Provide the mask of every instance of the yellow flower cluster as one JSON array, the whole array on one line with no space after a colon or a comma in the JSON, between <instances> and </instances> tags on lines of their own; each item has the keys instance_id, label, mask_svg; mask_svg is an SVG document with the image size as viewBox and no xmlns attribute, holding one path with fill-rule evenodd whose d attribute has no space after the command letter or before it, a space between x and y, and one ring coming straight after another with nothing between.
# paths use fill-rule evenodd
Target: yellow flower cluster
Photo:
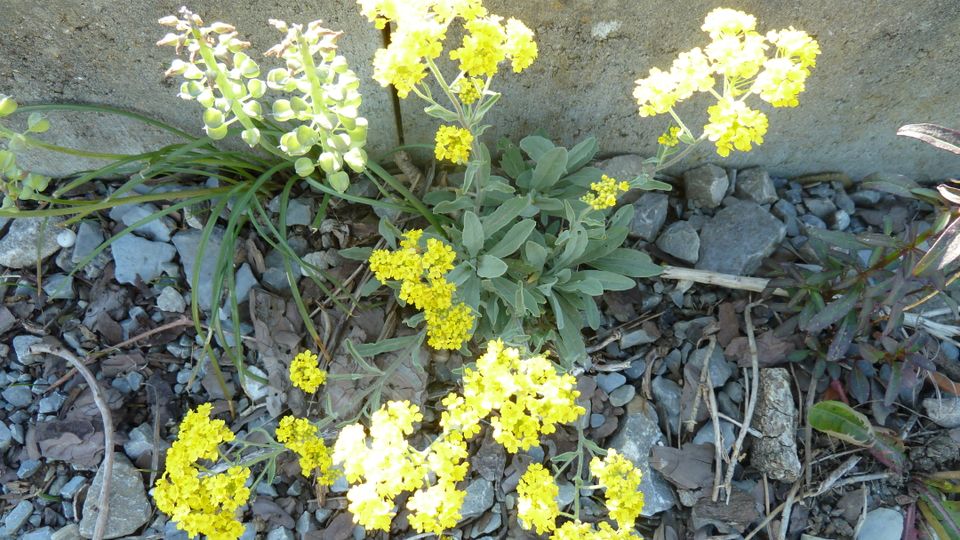
<instances>
[{"instance_id":1,"label":"yellow flower cluster","mask_svg":"<svg viewBox=\"0 0 960 540\"><path fill-rule=\"evenodd\" d=\"M496 74L498 65L509 58L516 73L531 65L538 52L532 31L518 20L510 19L504 24L501 17L489 15L481 0L415 0L400 2L393 0L357 0L363 14L381 30L389 23L395 23L389 47L376 51L374 59L374 79L384 86L393 85L401 98L405 98L428 74L427 60L431 61L442 54L446 32L450 24L458 18L463 19L465 32L461 46L449 53L450 58L459 61L461 71L473 77L480 76L490 77Z\"/></svg>"},{"instance_id":2,"label":"yellow flower cluster","mask_svg":"<svg viewBox=\"0 0 960 540\"><path fill-rule=\"evenodd\" d=\"M466 304L452 302L457 288L445 279L445 274L453 269L456 255L452 248L439 240L430 238L426 242L426 250L421 250L420 243L423 230L406 231L397 251L375 250L369 258L370 267L381 284L394 279L400 281L400 299L423 311L427 324L428 343L434 348L456 350L472 337L471 331L474 321L474 315Z\"/></svg>"},{"instance_id":3,"label":"yellow flower cluster","mask_svg":"<svg viewBox=\"0 0 960 540\"><path fill-rule=\"evenodd\" d=\"M153 495L158 509L177 523L177 527L192 537L202 534L211 540L235 540L243 534L244 527L236 518L236 511L246 503L250 493L245 484L250 474L249 468L235 466L220 474L211 474L197 462L202 460L214 461L219 458L218 446L222 442L231 442L235 436L222 420L210 420L212 404L206 403L187 413L180 425L177 439L172 445L166 456L166 470L156 483Z\"/></svg>"},{"instance_id":4,"label":"yellow flower cluster","mask_svg":"<svg viewBox=\"0 0 960 540\"><path fill-rule=\"evenodd\" d=\"M608 449L608 454L604 459L594 458L590 465L591 472L598 480L599 485L606 489L606 504L609 514L617 523L617 529L602 521L595 530L590 523L583 523L578 520L567 522L558 528L555 523L560 511L556 501L559 491L552 475L540 464L532 464L521 478L518 487L518 513L522 526L527 529L535 528L539 535L552 531L551 540L637 540L633 532L636 520L643 508L643 495L639 488L642 474L630 461L612 449Z\"/></svg>"},{"instance_id":5,"label":"yellow flower cluster","mask_svg":"<svg viewBox=\"0 0 960 540\"><path fill-rule=\"evenodd\" d=\"M308 393L312 393L316 391L319 386L323 384L326 380L327 373L319 368L318 363L318 356L309 350L305 350L295 356L290 366L290 378L292 383L297 387Z\"/></svg>"},{"instance_id":6,"label":"yellow flower cluster","mask_svg":"<svg viewBox=\"0 0 960 540\"><path fill-rule=\"evenodd\" d=\"M662 134L658 139L658 144L668 147L676 147L679 143L679 136L681 132L681 127L673 126L668 129L668 131Z\"/></svg>"},{"instance_id":7,"label":"yellow flower cluster","mask_svg":"<svg viewBox=\"0 0 960 540\"><path fill-rule=\"evenodd\" d=\"M465 368L463 380L464 388L462 395L451 393L442 402L446 407L440 422L445 431L458 431L468 438L480 431L480 421L497 412L497 416L489 419L494 438L511 454L538 444L540 435L554 433L558 424L572 422L586 411L574 402L579 395L574 376L567 374L559 375L550 361L543 355L522 359L518 349L505 347L501 340L488 342L486 353L477 360L475 369Z\"/></svg>"},{"instance_id":8,"label":"yellow flower cluster","mask_svg":"<svg viewBox=\"0 0 960 540\"><path fill-rule=\"evenodd\" d=\"M369 432L359 423L345 426L334 446L333 461L342 465L347 480L353 484L347 492L348 510L354 515L354 521L369 530L389 530L390 523L396 514L394 499L405 491L414 491L406 504L411 513L408 521L417 531L439 534L457 524L465 492L456 488L456 484L465 477L467 470L467 450L465 441L457 434L444 435L423 451L418 451L408 443L407 437L412 434L414 424L423 420L419 408L405 401L390 401L372 415ZM436 480L430 483L431 476Z\"/></svg>"},{"instance_id":9,"label":"yellow flower cluster","mask_svg":"<svg viewBox=\"0 0 960 540\"><path fill-rule=\"evenodd\" d=\"M317 482L321 485L332 485L338 476L337 471L332 468L332 458L330 450L319 436L317 428L308 419L289 416L282 418L276 431L277 440L299 456L299 461L302 475L309 478L313 472L317 469Z\"/></svg>"},{"instance_id":10,"label":"yellow flower cluster","mask_svg":"<svg viewBox=\"0 0 960 540\"><path fill-rule=\"evenodd\" d=\"M592 474L597 478L600 485L605 488L606 505L610 516L617 521L619 529L626 530L632 529L644 506L644 499L643 494L639 489L641 481L641 473L632 462L611 448L604 459L596 457L591 461L590 468Z\"/></svg>"},{"instance_id":11,"label":"yellow flower cluster","mask_svg":"<svg viewBox=\"0 0 960 540\"><path fill-rule=\"evenodd\" d=\"M612 207L616 204L618 195L622 192L627 192L630 188L629 182L623 181L618 181L606 175L602 175L600 182L595 182L591 183L591 192L581 197L581 200L589 205L596 210L601 210Z\"/></svg>"},{"instance_id":12,"label":"yellow flower cluster","mask_svg":"<svg viewBox=\"0 0 960 540\"><path fill-rule=\"evenodd\" d=\"M754 143L761 144L767 129L767 120L765 115L746 106L744 102L749 95L756 95L776 107L792 107L798 104L797 96L805 90L805 82L821 51L817 42L805 32L791 28L762 35L756 31L756 18L741 11L719 8L708 14L702 27L712 40L704 49L696 48L679 55L668 73L653 67L648 77L638 80L634 93L641 117L667 113L678 103L698 92L713 92L720 101L709 109L710 119L703 132L716 144L718 155L727 156L731 150L749 151ZM722 97L714 91L715 76L723 77ZM665 134L661 139L661 144L676 141ZM774 55L767 55L772 47Z\"/></svg>"},{"instance_id":13,"label":"yellow flower cluster","mask_svg":"<svg viewBox=\"0 0 960 540\"><path fill-rule=\"evenodd\" d=\"M471 132L467 129L449 125L441 125L438 130L435 139L435 155L438 160L448 159L454 163L459 164L466 164L469 159L471 147L474 138Z\"/></svg>"},{"instance_id":14,"label":"yellow flower cluster","mask_svg":"<svg viewBox=\"0 0 960 540\"><path fill-rule=\"evenodd\" d=\"M461 102L468 105L474 103L481 97L484 86L483 80L471 77L464 77L456 82L453 89L457 94Z\"/></svg>"}]
</instances>

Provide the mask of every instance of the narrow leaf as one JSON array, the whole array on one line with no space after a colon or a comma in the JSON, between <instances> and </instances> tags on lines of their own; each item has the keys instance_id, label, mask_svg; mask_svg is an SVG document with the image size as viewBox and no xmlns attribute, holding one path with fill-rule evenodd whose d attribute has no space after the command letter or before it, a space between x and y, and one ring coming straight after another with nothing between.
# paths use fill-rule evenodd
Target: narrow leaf
<instances>
[{"instance_id":1,"label":"narrow leaf","mask_svg":"<svg viewBox=\"0 0 960 540\"><path fill-rule=\"evenodd\" d=\"M842 402L828 400L817 403L809 410L808 419L811 426L817 430L855 445L868 447L874 444L876 440L876 435L868 418Z\"/></svg>"},{"instance_id":2,"label":"narrow leaf","mask_svg":"<svg viewBox=\"0 0 960 540\"><path fill-rule=\"evenodd\" d=\"M850 291L841 298L829 303L820 311L812 316L801 328L811 334L815 334L823 330L836 322L842 318L854 308L858 299L858 294L854 291Z\"/></svg>"},{"instance_id":3,"label":"narrow leaf","mask_svg":"<svg viewBox=\"0 0 960 540\"><path fill-rule=\"evenodd\" d=\"M462 240L464 247L471 258L476 256L479 252L483 245L485 237L483 228L479 219L475 213L471 211L465 211L463 218L464 227Z\"/></svg>"},{"instance_id":4,"label":"narrow leaf","mask_svg":"<svg viewBox=\"0 0 960 540\"><path fill-rule=\"evenodd\" d=\"M912 124L902 126L897 132L898 135L914 138L927 143L937 148L949 151L956 154L960 154L960 131L955 130L934 124L926 123Z\"/></svg>"}]
</instances>

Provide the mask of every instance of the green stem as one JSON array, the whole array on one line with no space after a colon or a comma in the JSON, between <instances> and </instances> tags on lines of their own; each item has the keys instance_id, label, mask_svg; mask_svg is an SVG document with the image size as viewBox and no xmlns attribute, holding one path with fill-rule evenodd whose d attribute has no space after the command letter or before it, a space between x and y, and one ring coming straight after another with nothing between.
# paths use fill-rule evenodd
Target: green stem
<instances>
[{"instance_id":1,"label":"green stem","mask_svg":"<svg viewBox=\"0 0 960 540\"><path fill-rule=\"evenodd\" d=\"M665 163L658 164L654 169L654 173L664 170L679 162L706 138L706 134L700 134L702 135L693 142Z\"/></svg>"},{"instance_id":2,"label":"green stem","mask_svg":"<svg viewBox=\"0 0 960 540\"><path fill-rule=\"evenodd\" d=\"M21 134L0 126L0 139L6 138L10 139L17 137L24 143L30 146L67 155L93 159L118 160L124 159L132 156L128 154L122 154L104 153L84 151L45 142L36 138Z\"/></svg>"},{"instance_id":3,"label":"green stem","mask_svg":"<svg viewBox=\"0 0 960 540\"><path fill-rule=\"evenodd\" d=\"M198 197L211 197L228 192L231 186L150 194L124 198L118 200L82 202L77 200L71 207L37 210L0 210L0 217L8 217L12 218L23 217L40 217L61 216L84 212L91 212L114 207L123 204L134 204L164 200L184 199Z\"/></svg>"}]
</instances>

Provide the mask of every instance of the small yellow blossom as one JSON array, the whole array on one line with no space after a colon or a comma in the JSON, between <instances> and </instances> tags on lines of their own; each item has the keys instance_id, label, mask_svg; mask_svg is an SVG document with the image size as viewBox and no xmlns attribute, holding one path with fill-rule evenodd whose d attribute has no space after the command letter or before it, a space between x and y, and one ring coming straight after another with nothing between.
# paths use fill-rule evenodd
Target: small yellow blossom
<instances>
[{"instance_id":1,"label":"small yellow blossom","mask_svg":"<svg viewBox=\"0 0 960 540\"><path fill-rule=\"evenodd\" d=\"M674 94L678 101L685 100L695 93L708 91L714 87L715 81L713 76L714 68L705 54L700 48L695 48L689 51L680 53L671 66L670 75L675 82Z\"/></svg>"},{"instance_id":2,"label":"small yellow blossom","mask_svg":"<svg viewBox=\"0 0 960 540\"><path fill-rule=\"evenodd\" d=\"M460 510L466 495L465 491L457 489L455 482L441 481L436 484L417 491L411 496L407 503L407 507L411 512L408 523L418 531L441 535L447 530L454 528L459 522L461 515Z\"/></svg>"},{"instance_id":3,"label":"small yellow blossom","mask_svg":"<svg viewBox=\"0 0 960 540\"><path fill-rule=\"evenodd\" d=\"M802 68L816 67L816 58L821 52L818 42L811 37L807 32L798 30L791 27L785 30L768 32L767 39L777 47L779 56L792 59L796 59Z\"/></svg>"},{"instance_id":4,"label":"small yellow blossom","mask_svg":"<svg viewBox=\"0 0 960 540\"><path fill-rule=\"evenodd\" d=\"M475 318L469 306L462 302L443 310L428 310L424 312L427 325L428 344L437 349L458 350L464 342L469 341Z\"/></svg>"},{"instance_id":5,"label":"small yellow blossom","mask_svg":"<svg viewBox=\"0 0 960 540\"><path fill-rule=\"evenodd\" d=\"M513 71L519 73L531 65L538 55L538 47L535 41L533 32L522 22L513 18L509 18L506 24L506 41L505 46L508 56L511 60Z\"/></svg>"},{"instance_id":6,"label":"small yellow blossom","mask_svg":"<svg viewBox=\"0 0 960 540\"><path fill-rule=\"evenodd\" d=\"M589 205L596 210L601 210L615 206L617 201L617 197L620 193L629 191L630 187L629 183L624 181L618 181L603 174L600 182L595 182L591 183L591 192L581 197L581 200Z\"/></svg>"},{"instance_id":7,"label":"small yellow blossom","mask_svg":"<svg viewBox=\"0 0 960 540\"><path fill-rule=\"evenodd\" d=\"M186 532L191 537L202 534L211 540L235 540L243 534L244 527L236 518L236 511L247 502L250 492L245 485L250 473L249 468L234 466L223 473L209 474L199 461L216 461L219 457L219 443L233 441L234 435L222 420L210 420L212 404L206 403L189 412L181 422L177 438L166 454L166 469L156 483L153 495L158 509L177 523L177 528Z\"/></svg>"},{"instance_id":8,"label":"small yellow blossom","mask_svg":"<svg viewBox=\"0 0 960 540\"><path fill-rule=\"evenodd\" d=\"M563 524L550 538L550 540L640 540L639 536L634 534L632 530L624 529L613 529L609 523L603 522L599 523L596 530L588 523L583 523L579 521L570 521Z\"/></svg>"},{"instance_id":9,"label":"small yellow blossom","mask_svg":"<svg viewBox=\"0 0 960 540\"><path fill-rule=\"evenodd\" d=\"M520 479L517 489L519 498L517 502L518 516L524 528L529 529L534 528L539 535L554 530L556 518L559 514L559 507L557 501L559 489L550 472L537 462L529 466L527 470Z\"/></svg>"},{"instance_id":10,"label":"small yellow blossom","mask_svg":"<svg viewBox=\"0 0 960 540\"><path fill-rule=\"evenodd\" d=\"M454 88L461 102L468 105L473 103L480 99L484 84L482 80L478 78L468 77L464 77L457 82Z\"/></svg>"},{"instance_id":11,"label":"small yellow blossom","mask_svg":"<svg viewBox=\"0 0 960 540\"><path fill-rule=\"evenodd\" d=\"M490 77L496 74L498 64L506 58L507 52L505 45L507 35L502 23L502 17L492 15L486 17L470 20L464 26L466 33L463 38L461 47L450 52L450 58L459 61L461 71L472 77L484 76Z\"/></svg>"},{"instance_id":12,"label":"small yellow blossom","mask_svg":"<svg viewBox=\"0 0 960 540\"><path fill-rule=\"evenodd\" d=\"M670 72L665 72L657 68L651 68L648 77L636 81L637 85L633 94L639 105L639 116L644 117L667 113L678 101L678 96L676 92L677 84L675 77Z\"/></svg>"},{"instance_id":13,"label":"small yellow blossom","mask_svg":"<svg viewBox=\"0 0 960 540\"><path fill-rule=\"evenodd\" d=\"M715 142L718 154L725 157L734 149L741 151L748 151L752 149L752 144L762 144L768 125L767 117L764 113L749 108L742 101L726 98L708 108L709 122L704 128L704 132L711 141Z\"/></svg>"},{"instance_id":14,"label":"small yellow blossom","mask_svg":"<svg viewBox=\"0 0 960 540\"><path fill-rule=\"evenodd\" d=\"M314 393L320 385L324 383L326 379L327 373L319 368L318 363L318 356L311 351L305 350L295 356L290 366L290 378L293 384L297 387L308 393Z\"/></svg>"},{"instance_id":15,"label":"small yellow blossom","mask_svg":"<svg viewBox=\"0 0 960 540\"><path fill-rule=\"evenodd\" d=\"M766 51L768 46L763 36L755 32L748 32L743 37L733 36L724 36L716 39L705 48L706 55L714 64L716 72L723 75L732 80L741 79L749 79L757 74L767 58ZM742 93L737 90L734 94Z\"/></svg>"},{"instance_id":16,"label":"small yellow blossom","mask_svg":"<svg viewBox=\"0 0 960 540\"><path fill-rule=\"evenodd\" d=\"M376 50L374 57L374 79L383 86L393 85L401 99L406 98L416 85L427 76L427 67L420 57L416 56L412 51L396 47Z\"/></svg>"},{"instance_id":17,"label":"small yellow blossom","mask_svg":"<svg viewBox=\"0 0 960 540\"><path fill-rule=\"evenodd\" d=\"M317 428L308 419L285 416L280 422L276 431L277 440L299 456L299 461L302 475L309 478L313 472L317 470L317 480L320 485L332 485L338 476L337 472L332 466L332 458L330 450L319 436Z\"/></svg>"},{"instance_id":18,"label":"small yellow blossom","mask_svg":"<svg viewBox=\"0 0 960 540\"><path fill-rule=\"evenodd\" d=\"M640 514L644 505L644 499L643 494L639 489L641 481L641 473L630 460L611 448L604 459L595 456L590 465L591 473L598 478L599 484L605 488L606 505L610 516L618 523L619 529L625 530L633 529L636 519Z\"/></svg>"},{"instance_id":19,"label":"small yellow blossom","mask_svg":"<svg viewBox=\"0 0 960 540\"><path fill-rule=\"evenodd\" d=\"M676 147L679 143L679 135L681 131L681 128L677 126L673 126L668 129L668 131L662 134L658 139L658 144L668 147Z\"/></svg>"},{"instance_id":20,"label":"small yellow blossom","mask_svg":"<svg viewBox=\"0 0 960 540\"><path fill-rule=\"evenodd\" d=\"M751 91L759 95L761 99L770 103L776 107L796 107L799 103L797 96L805 90L805 81L807 77L807 71L788 58L777 58L766 61L763 69L754 81Z\"/></svg>"},{"instance_id":21,"label":"small yellow blossom","mask_svg":"<svg viewBox=\"0 0 960 540\"><path fill-rule=\"evenodd\" d=\"M465 164L469 161L471 146L474 138L471 132L467 129L448 125L439 126L436 136L435 145L435 155L438 160L447 159L457 164Z\"/></svg>"},{"instance_id":22,"label":"small yellow blossom","mask_svg":"<svg viewBox=\"0 0 960 540\"><path fill-rule=\"evenodd\" d=\"M741 11L725 8L719 8L710 12L706 17L703 25L702 30L708 33L712 39L716 39L722 36L729 35L738 35L748 31L753 31L756 27L756 18L753 16Z\"/></svg>"}]
</instances>

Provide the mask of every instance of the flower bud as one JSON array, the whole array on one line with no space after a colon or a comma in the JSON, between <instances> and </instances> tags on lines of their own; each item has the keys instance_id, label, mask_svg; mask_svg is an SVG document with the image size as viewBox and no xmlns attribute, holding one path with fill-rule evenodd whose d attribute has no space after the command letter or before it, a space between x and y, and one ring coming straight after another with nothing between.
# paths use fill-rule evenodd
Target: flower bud
<instances>
[{"instance_id":1,"label":"flower bud","mask_svg":"<svg viewBox=\"0 0 960 540\"><path fill-rule=\"evenodd\" d=\"M232 32L236 30L234 26L226 23L220 22L215 22L210 26L210 30L218 34L224 34Z\"/></svg>"},{"instance_id":2,"label":"flower bud","mask_svg":"<svg viewBox=\"0 0 960 540\"><path fill-rule=\"evenodd\" d=\"M228 128L225 124L215 128L205 127L205 132L211 139L216 140L220 140L224 138L228 133Z\"/></svg>"},{"instance_id":3,"label":"flower bud","mask_svg":"<svg viewBox=\"0 0 960 540\"><path fill-rule=\"evenodd\" d=\"M256 128L250 128L252 129L247 129L242 132L241 135L242 140L247 143L250 147L254 147L259 143L260 139L260 130Z\"/></svg>"},{"instance_id":4,"label":"flower bud","mask_svg":"<svg viewBox=\"0 0 960 540\"><path fill-rule=\"evenodd\" d=\"M168 33L156 43L159 46L177 46L181 43L182 37L181 35L173 33Z\"/></svg>"},{"instance_id":5,"label":"flower bud","mask_svg":"<svg viewBox=\"0 0 960 540\"><path fill-rule=\"evenodd\" d=\"M344 162L354 171L358 173L364 171L367 157L365 152L360 148L354 147L343 156Z\"/></svg>"},{"instance_id":6,"label":"flower bud","mask_svg":"<svg viewBox=\"0 0 960 540\"><path fill-rule=\"evenodd\" d=\"M203 114L203 121L205 126L210 129L214 129L220 127L224 122L224 116L222 112L215 108L207 108Z\"/></svg>"},{"instance_id":7,"label":"flower bud","mask_svg":"<svg viewBox=\"0 0 960 540\"><path fill-rule=\"evenodd\" d=\"M49 121L39 113L35 112L29 115L27 122L27 130L32 133L45 133L50 127Z\"/></svg>"},{"instance_id":8,"label":"flower bud","mask_svg":"<svg viewBox=\"0 0 960 540\"><path fill-rule=\"evenodd\" d=\"M315 165L311 159L306 157L301 157L295 161L295 169L297 174L302 177L306 177L313 173L315 169Z\"/></svg>"},{"instance_id":9,"label":"flower bud","mask_svg":"<svg viewBox=\"0 0 960 540\"><path fill-rule=\"evenodd\" d=\"M336 190L341 193L345 192L348 188L350 183L349 181L349 177L346 172L340 171L339 172L329 175L328 179L332 187Z\"/></svg>"},{"instance_id":10,"label":"flower bud","mask_svg":"<svg viewBox=\"0 0 960 540\"><path fill-rule=\"evenodd\" d=\"M12 97L0 94L0 117L8 116L16 111L18 105Z\"/></svg>"},{"instance_id":11,"label":"flower bud","mask_svg":"<svg viewBox=\"0 0 960 540\"><path fill-rule=\"evenodd\" d=\"M180 22L179 18L173 15L162 17L162 18L158 20L158 23L163 26L173 27L177 26Z\"/></svg>"},{"instance_id":12,"label":"flower bud","mask_svg":"<svg viewBox=\"0 0 960 540\"><path fill-rule=\"evenodd\" d=\"M266 90L266 86L262 80L258 79L252 79L247 82L247 88L250 95L252 97L255 99L259 99L265 94Z\"/></svg>"}]
</instances>

